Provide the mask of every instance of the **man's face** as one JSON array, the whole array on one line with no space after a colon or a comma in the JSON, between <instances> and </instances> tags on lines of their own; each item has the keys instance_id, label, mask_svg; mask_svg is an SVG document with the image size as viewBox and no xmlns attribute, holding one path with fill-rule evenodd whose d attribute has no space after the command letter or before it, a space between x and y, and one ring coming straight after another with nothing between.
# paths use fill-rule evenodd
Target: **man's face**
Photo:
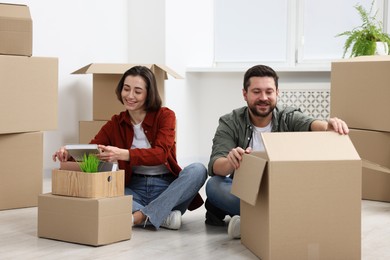
<instances>
[{"instance_id":1,"label":"man's face","mask_svg":"<svg viewBox=\"0 0 390 260\"><path fill-rule=\"evenodd\" d=\"M265 118L272 118L272 112L276 106L277 102L277 97L280 92L276 89L275 80L271 77L250 77L250 84L246 92L243 88L243 94L245 101L246 101L252 115L256 117Z\"/></svg>"}]
</instances>

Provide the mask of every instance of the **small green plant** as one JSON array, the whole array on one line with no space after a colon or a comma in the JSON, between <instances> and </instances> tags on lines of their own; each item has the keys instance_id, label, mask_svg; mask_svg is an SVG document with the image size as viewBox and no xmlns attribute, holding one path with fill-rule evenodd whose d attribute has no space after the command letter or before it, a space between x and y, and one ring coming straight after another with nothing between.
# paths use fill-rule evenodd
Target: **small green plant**
<instances>
[{"instance_id":1,"label":"small green plant","mask_svg":"<svg viewBox=\"0 0 390 260\"><path fill-rule=\"evenodd\" d=\"M84 153L83 160L83 161L79 163L80 167L83 172L90 173L94 173L98 172L98 169L100 161L95 154L88 154L88 156L85 154Z\"/></svg>"},{"instance_id":2,"label":"small green plant","mask_svg":"<svg viewBox=\"0 0 390 260\"><path fill-rule=\"evenodd\" d=\"M377 9L373 15L373 8L375 0L371 4L370 10L368 12L361 4L356 4L354 7L358 12L363 23L359 26L350 31L346 31L342 33L336 35L336 37L343 36L348 36L348 37L344 45L343 59L348 51L352 46L350 57L353 57L365 55L374 55L376 50L376 42L380 42L387 43L387 45L390 46L390 39L389 35L383 32L382 22L377 20L376 17L378 11ZM389 53L389 49L387 46L386 53Z\"/></svg>"}]
</instances>

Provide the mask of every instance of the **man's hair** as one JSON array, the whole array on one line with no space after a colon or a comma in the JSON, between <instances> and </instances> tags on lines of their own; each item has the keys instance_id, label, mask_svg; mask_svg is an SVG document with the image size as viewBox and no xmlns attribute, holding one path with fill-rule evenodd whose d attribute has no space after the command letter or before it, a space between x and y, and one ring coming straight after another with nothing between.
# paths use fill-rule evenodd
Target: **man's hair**
<instances>
[{"instance_id":1,"label":"man's hair","mask_svg":"<svg viewBox=\"0 0 390 260\"><path fill-rule=\"evenodd\" d=\"M278 78L279 78L275 71L272 68L265 65L256 65L247 70L244 76L244 79L243 86L245 90L246 91L247 91L250 84L250 78L253 77L271 77L274 79L275 83L276 89L278 89Z\"/></svg>"},{"instance_id":2,"label":"man's hair","mask_svg":"<svg viewBox=\"0 0 390 260\"><path fill-rule=\"evenodd\" d=\"M127 76L140 76L145 81L146 85L147 95L145 103L145 111L155 111L161 108L162 102L161 98L159 94L155 77L152 71L148 68L144 66L134 66L125 72L119 82L116 88L115 92L119 101L123 104L121 93L124 86L124 82Z\"/></svg>"}]
</instances>

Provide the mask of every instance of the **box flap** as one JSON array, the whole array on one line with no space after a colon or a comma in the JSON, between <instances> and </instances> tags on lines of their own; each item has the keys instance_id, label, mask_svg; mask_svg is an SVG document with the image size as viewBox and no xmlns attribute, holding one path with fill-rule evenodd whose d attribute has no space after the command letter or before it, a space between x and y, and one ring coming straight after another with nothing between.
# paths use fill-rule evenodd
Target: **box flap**
<instances>
[{"instance_id":1,"label":"box flap","mask_svg":"<svg viewBox=\"0 0 390 260\"><path fill-rule=\"evenodd\" d=\"M386 173L389 173L390 175L390 169L386 167L380 165L367 160L364 160L363 158L362 163L362 167Z\"/></svg>"},{"instance_id":2,"label":"box flap","mask_svg":"<svg viewBox=\"0 0 390 260\"><path fill-rule=\"evenodd\" d=\"M164 71L170 75L177 79L182 79L184 78L168 67L164 65L160 64L119 64L99 63L92 63L90 64L85 66L71 73L74 74L122 74L132 67L140 65L140 66L144 66L150 69L154 66ZM166 75L165 78L167 78Z\"/></svg>"},{"instance_id":3,"label":"box flap","mask_svg":"<svg viewBox=\"0 0 390 260\"><path fill-rule=\"evenodd\" d=\"M172 76L177 79L184 79L184 77L183 77L168 67L162 64L157 64L155 65L164 71L168 74Z\"/></svg>"},{"instance_id":4,"label":"box flap","mask_svg":"<svg viewBox=\"0 0 390 260\"><path fill-rule=\"evenodd\" d=\"M29 7L25 5L13 4L6 4L0 3L0 18L4 18L4 17L8 18L25 19L31 20L30 12L29 11Z\"/></svg>"},{"instance_id":5,"label":"box flap","mask_svg":"<svg viewBox=\"0 0 390 260\"><path fill-rule=\"evenodd\" d=\"M133 67L139 64L111 64L105 63L107 64L101 63L92 63L90 64L85 66L71 73L74 74L122 74L126 71L132 67ZM145 66L149 68L153 65L141 64L139 65Z\"/></svg>"},{"instance_id":6,"label":"box flap","mask_svg":"<svg viewBox=\"0 0 390 260\"><path fill-rule=\"evenodd\" d=\"M256 152L251 154L244 154L243 159L241 163L240 168L235 171L231 191L231 193L235 195L246 202L252 205L255 205L257 199L261 181L266 165L267 161L259 156Z\"/></svg>"},{"instance_id":7,"label":"box flap","mask_svg":"<svg viewBox=\"0 0 390 260\"><path fill-rule=\"evenodd\" d=\"M348 135L341 135L335 132L276 132L272 133L261 133L266 151L270 161L317 161L340 160L361 160Z\"/></svg>"}]
</instances>

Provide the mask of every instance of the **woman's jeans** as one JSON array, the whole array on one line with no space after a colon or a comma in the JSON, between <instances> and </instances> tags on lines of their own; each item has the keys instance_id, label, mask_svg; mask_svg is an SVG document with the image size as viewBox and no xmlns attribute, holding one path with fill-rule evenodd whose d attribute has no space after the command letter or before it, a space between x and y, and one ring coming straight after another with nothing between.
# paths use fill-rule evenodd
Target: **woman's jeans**
<instances>
[{"instance_id":1,"label":"woman's jeans","mask_svg":"<svg viewBox=\"0 0 390 260\"><path fill-rule=\"evenodd\" d=\"M163 175L158 177L148 177L136 175L132 177L131 183L125 187L125 195L133 195L133 201L132 212L140 211L147 216L150 223L158 229L163 222L173 210L180 210L183 215L189 205L206 181L207 175L207 171L204 165L200 163L193 163L183 169L182 170L177 178L170 174Z\"/></svg>"},{"instance_id":2,"label":"woman's jeans","mask_svg":"<svg viewBox=\"0 0 390 260\"><path fill-rule=\"evenodd\" d=\"M231 193L232 179L228 177L218 176L212 176L206 184L206 192L207 200L216 207L224 211L231 216L236 215L240 215L240 199Z\"/></svg>"}]
</instances>

